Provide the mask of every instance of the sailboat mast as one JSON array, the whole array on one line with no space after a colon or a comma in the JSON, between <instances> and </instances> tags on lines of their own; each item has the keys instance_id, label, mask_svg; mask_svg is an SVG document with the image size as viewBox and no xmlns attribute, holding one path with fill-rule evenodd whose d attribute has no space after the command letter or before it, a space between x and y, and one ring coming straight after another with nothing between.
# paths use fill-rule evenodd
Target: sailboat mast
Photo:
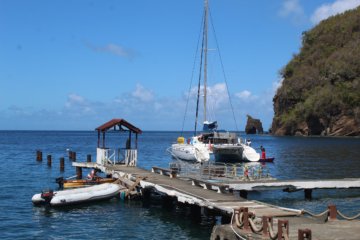
<instances>
[{"instance_id":1,"label":"sailboat mast","mask_svg":"<svg viewBox=\"0 0 360 240\"><path fill-rule=\"evenodd\" d=\"M207 121L206 110L207 112L207 60L208 42L208 0L205 0L204 7L205 5L204 24L204 50L203 48L204 54L204 121Z\"/></svg>"}]
</instances>

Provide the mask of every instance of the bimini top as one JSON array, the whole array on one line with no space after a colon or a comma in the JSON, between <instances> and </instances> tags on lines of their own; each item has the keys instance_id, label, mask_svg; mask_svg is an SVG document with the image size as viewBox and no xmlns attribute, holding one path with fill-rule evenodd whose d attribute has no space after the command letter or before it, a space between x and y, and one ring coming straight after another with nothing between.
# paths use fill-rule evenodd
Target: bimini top
<instances>
[{"instance_id":1,"label":"bimini top","mask_svg":"<svg viewBox=\"0 0 360 240\"><path fill-rule=\"evenodd\" d=\"M96 128L95 130L103 132L105 132L111 128L114 127L118 126L120 128L118 129L123 129L122 126L126 127L129 130L135 133L140 134L142 133L142 130L136 127L130 123L123 119L113 119Z\"/></svg>"}]
</instances>

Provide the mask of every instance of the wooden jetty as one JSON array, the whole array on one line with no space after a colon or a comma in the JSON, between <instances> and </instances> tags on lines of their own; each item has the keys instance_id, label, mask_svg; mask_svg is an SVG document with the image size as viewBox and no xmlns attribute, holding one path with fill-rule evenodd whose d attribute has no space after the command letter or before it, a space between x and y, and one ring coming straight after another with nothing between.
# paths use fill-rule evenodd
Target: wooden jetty
<instances>
[{"instance_id":1,"label":"wooden jetty","mask_svg":"<svg viewBox=\"0 0 360 240\"><path fill-rule=\"evenodd\" d=\"M191 204L219 211L225 214L232 215L234 207L247 207L253 211L260 215L266 215L270 214L274 216L293 216L300 215L301 211L274 206L256 201L250 201L236 196L230 192L222 192L220 195L218 189L222 185L214 183L210 184L207 188L200 184L194 184L195 180L183 180L178 178L170 177L171 170L163 169L164 174L160 174L159 168L153 167L152 172L136 167L128 167L124 165L115 165L101 166L96 163L87 163L74 162L73 166L77 167L94 168L100 169L108 174L112 174L113 178L124 177L132 179L136 179L140 177L144 179L140 181L141 188L149 188L153 189L158 193L177 198L179 202ZM211 192L209 190L211 185Z\"/></svg>"},{"instance_id":2,"label":"wooden jetty","mask_svg":"<svg viewBox=\"0 0 360 240\"><path fill-rule=\"evenodd\" d=\"M290 239L360 239L360 220L347 221L336 219L336 208L335 211L335 217L330 215L331 210L325 211L321 216L315 217L310 215L305 217L306 211L294 209L285 208L253 200L248 200L235 195L233 191L241 189L251 190L256 189L270 190L271 185L276 185L276 189L292 186L296 186L300 189L308 188L311 186L315 188L339 188L339 183L343 184L343 187L358 188L360 183L359 179L328 180L323 184L315 182L313 185L309 185L310 180L304 181L299 181L297 185L295 181L271 181L268 186L264 182L242 183L238 182L232 186L231 184L222 184L197 180L188 178L184 179L176 177L176 172L170 169L157 167L153 167L151 171L136 167L128 167L124 165L112 165L102 166L95 163L86 163L74 162L72 166L90 168L96 168L100 169L108 174L112 174L114 178L141 179L139 182L141 189L150 189L165 196L176 198L177 201L191 205L210 209L214 210L220 214L230 217L234 215L234 209L246 209L251 214L251 218L261 219L270 217L275 230L278 228L277 224L285 222L285 230L280 234L285 235ZM237 234L245 239L271 239L271 236L266 236L262 233L256 233L252 231L249 224L249 229L237 228L234 222L227 225L218 225L213 228L212 239L238 239ZM305 237L301 238L299 234L299 230ZM311 238L306 237L310 233ZM219 189L224 187L224 191ZM264 184L263 188L259 188Z\"/></svg>"},{"instance_id":3,"label":"wooden jetty","mask_svg":"<svg viewBox=\"0 0 360 240\"><path fill-rule=\"evenodd\" d=\"M356 220L351 221L337 220L336 216L341 213L332 205L323 213L317 216L308 212L301 210L285 208L257 201L246 199L247 191L255 191L278 189L282 189L289 192L303 190L306 198L311 198L312 189L329 188L360 188L360 179L324 180L291 180L286 181L274 180L238 181L226 178L205 179L195 175L181 176L177 169L170 169L158 167L152 167L151 171L137 167L137 134L141 134L141 130L122 119L114 119L97 128L98 134L98 144L96 162L73 162L72 165L77 168L77 173L81 173L83 168L90 168L99 169L107 175L111 175L128 188L127 194L131 194L137 186L143 194L148 190L198 208L206 208L218 213L228 219L229 224L215 226L212 233L211 239L360 239L360 221ZM118 151L111 152L105 145L105 131L116 127L122 132L126 126L129 135L124 156L125 160L117 159ZM131 149L131 133L135 133L135 149ZM207 173L214 172L207 168ZM214 169L217 174L219 169ZM103 136L101 144L101 132ZM240 196L234 193L240 192ZM354 219L360 217L355 215ZM309 216L305 217L306 212Z\"/></svg>"}]
</instances>

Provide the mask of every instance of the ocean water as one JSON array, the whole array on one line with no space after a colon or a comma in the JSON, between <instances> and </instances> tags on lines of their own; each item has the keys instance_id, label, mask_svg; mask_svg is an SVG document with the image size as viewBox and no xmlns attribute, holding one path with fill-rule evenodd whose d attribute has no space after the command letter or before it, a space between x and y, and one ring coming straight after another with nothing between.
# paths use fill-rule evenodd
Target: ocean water
<instances>
[{"instance_id":1,"label":"ocean water","mask_svg":"<svg viewBox=\"0 0 360 240\"><path fill-rule=\"evenodd\" d=\"M66 177L75 176L75 171L67 157L67 149L76 151L78 161L86 161L87 154L91 154L94 162L98 134L94 131L0 131L0 181L0 231L2 239L209 239L213 225L221 223L218 217L204 215L199 218L193 216L189 207L183 205L163 206L161 199L154 198L151 202L133 201L124 202L118 199L92 204L57 209L32 206L31 197L45 189L57 189L55 178L61 176ZM260 135L251 137L253 147L257 148L263 145L266 149L267 155L275 158L275 162L267 164L271 175L279 179L319 179L342 178L360 178L360 138L278 137ZM323 212L329 204L335 204L340 211L351 216L360 212L360 190L354 188L348 190L313 190L313 201L304 200L303 192L285 193L281 191L253 192L248 195L248 199L255 199L287 207L309 210L315 212ZM166 150L180 134L176 132L145 132L139 136L138 165L146 169L156 166L167 167L171 159ZM107 144L120 146L125 143L126 135L113 134L107 134ZM65 157L65 172L59 172L59 157ZM36 162L36 149L43 151L43 162ZM46 165L46 158L48 154L52 155L53 163L51 168ZM83 176L88 173L84 169ZM184 136L189 137L191 132Z\"/></svg>"}]
</instances>

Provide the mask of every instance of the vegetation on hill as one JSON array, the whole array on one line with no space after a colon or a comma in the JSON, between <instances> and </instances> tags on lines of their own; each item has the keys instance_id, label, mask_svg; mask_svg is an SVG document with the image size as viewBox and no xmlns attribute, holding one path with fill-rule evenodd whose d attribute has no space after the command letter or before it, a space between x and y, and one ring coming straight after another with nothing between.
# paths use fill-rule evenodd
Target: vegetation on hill
<instances>
[{"instance_id":1,"label":"vegetation on hill","mask_svg":"<svg viewBox=\"0 0 360 240\"><path fill-rule=\"evenodd\" d=\"M272 126L272 132L277 135L348 135L352 136L360 135L360 6L358 8L335 16L323 21L318 25L309 31L303 32L302 41L302 47L299 54L294 55L292 59L282 70L280 74L283 78L283 82L273 99L275 115Z\"/></svg>"}]
</instances>

